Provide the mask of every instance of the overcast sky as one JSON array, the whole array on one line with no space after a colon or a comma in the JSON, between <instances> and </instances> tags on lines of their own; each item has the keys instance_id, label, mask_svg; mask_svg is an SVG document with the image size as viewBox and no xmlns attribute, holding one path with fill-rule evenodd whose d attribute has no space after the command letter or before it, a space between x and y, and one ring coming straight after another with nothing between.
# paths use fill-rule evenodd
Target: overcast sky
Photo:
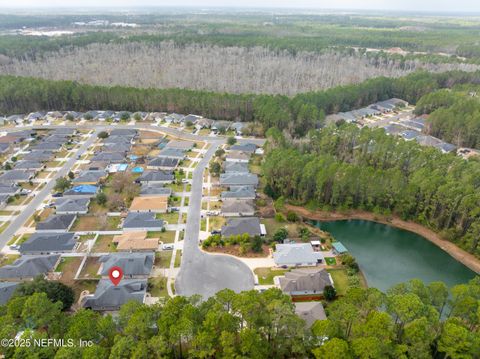
<instances>
[{"instance_id":1,"label":"overcast sky","mask_svg":"<svg viewBox=\"0 0 480 359\"><path fill-rule=\"evenodd\" d=\"M177 0L173 1L157 0L0 0L0 7L5 8L19 7L24 8L53 7L57 8L74 7L127 7L150 6L185 6L208 7L274 7L309 8L340 9L375 9L398 10L425 11L480 12L480 1L476 0L364 0L254 0Z\"/></svg>"}]
</instances>

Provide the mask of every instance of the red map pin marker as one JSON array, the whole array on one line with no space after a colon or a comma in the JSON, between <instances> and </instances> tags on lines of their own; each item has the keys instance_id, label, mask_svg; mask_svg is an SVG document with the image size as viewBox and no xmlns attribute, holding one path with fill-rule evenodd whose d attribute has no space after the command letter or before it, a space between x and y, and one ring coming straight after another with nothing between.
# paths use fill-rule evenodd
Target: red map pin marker
<instances>
[{"instance_id":1,"label":"red map pin marker","mask_svg":"<svg viewBox=\"0 0 480 359\"><path fill-rule=\"evenodd\" d=\"M123 276L123 272L122 268L118 267L119 266L114 266L109 269L109 277L114 286L117 286L121 280Z\"/></svg>"}]
</instances>

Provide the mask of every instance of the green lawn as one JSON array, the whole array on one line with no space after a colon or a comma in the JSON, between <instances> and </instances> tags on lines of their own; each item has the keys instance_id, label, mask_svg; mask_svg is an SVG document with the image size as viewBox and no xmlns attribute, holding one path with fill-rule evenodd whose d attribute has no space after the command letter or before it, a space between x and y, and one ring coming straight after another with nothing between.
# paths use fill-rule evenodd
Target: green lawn
<instances>
[{"instance_id":1,"label":"green lawn","mask_svg":"<svg viewBox=\"0 0 480 359\"><path fill-rule=\"evenodd\" d=\"M167 231L163 232L159 231L150 231L148 232L147 233L147 238L158 238L164 243L173 243L175 238L175 231Z\"/></svg>"},{"instance_id":2,"label":"green lawn","mask_svg":"<svg viewBox=\"0 0 480 359\"><path fill-rule=\"evenodd\" d=\"M0 226L0 233L2 233L8 226L10 222L8 221L4 222L2 222Z\"/></svg>"},{"instance_id":3,"label":"green lawn","mask_svg":"<svg viewBox=\"0 0 480 359\"><path fill-rule=\"evenodd\" d=\"M345 295L346 291L347 291L349 286L348 283L348 276L345 269L328 269L327 271L331 274L334 284L336 290L338 295Z\"/></svg>"},{"instance_id":4,"label":"green lawn","mask_svg":"<svg viewBox=\"0 0 480 359\"><path fill-rule=\"evenodd\" d=\"M153 297L168 297L167 284L167 278L163 277L156 277L154 278L149 278L148 281L147 286L148 284L148 290Z\"/></svg>"},{"instance_id":5,"label":"green lawn","mask_svg":"<svg viewBox=\"0 0 480 359\"><path fill-rule=\"evenodd\" d=\"M99 235L93 247L92 251L95 252L116 252L117 250L115 245L112 241L113 239L113 235Z\"/></svg>"},{"instance_id":6,"label":"green lawn","mask_svg":"<svg viewBox=\"0 0 480 359\"><path fill-rule=\"evenodd\" d=\"M182 252L179 250L177 250L176 253L175 261L174 263L174 267L176 268L180 267L181 262Z\"/></svg>"},{"instance_id":7,"label":"green lawn","mask_svg":"<svg viewBox=\"0 0 480 359\"><path fill-rule=\"evenodd\" d=\"M202 219L201 222L200 230L202 231L206 231L206 219Z\"/></svg>"},{"instance_id":8,"label":"green lawn","mask_svg":"<svg viewBox=\"0 0 480 359\"><path fill-rule=\"evenodd\" d=\"M8 255L0 255L0 266L8 265L13 263L14 261L20 257L20 255L16 255L10 254Z\"/></svg>"},{"instance_id":9,"label":"green lawn","mask_svg":"<svg viewBox=\"0 0 480 359\"><path fill-rule=\"evenodd\" d=\"M325 257L325 261L327 265L336 265L337 263L335 258L333 257Z\"/></svg>"},{"instance_id":10,"label":"green lawn","mask_svg":"<svg viewBox=\"0 0 480 359\"><path fill-rule=\"evenodd\" d=\"M77 257L64 257L60 259L62 260L61 261L55 270L57 272L63 272L65 267L69 264L73 262L79 258Z\"/></svg>"},{"instance_id":11,"label":"green lawn","mask_svg":"<svg viewBox=\"0 0 480 359\"><path fill-rule=\"evenodd\" d=\"M156 216L157 219L161 219L168 222L170 224L177 224L179 219L179 212L172 212L168 213L158 213Z\"/></svg>"},{"instance_id":12,"label":"green lawn","mask_svg":"<svg viewBox=\"0 0 480 359\"><path fill-rule=\"evenodd\" d=\"M253 272L257 275L258 279L260 285L274 285L273 278L276 276L281 276L285 274L286 272L290 271L290 269L286 269L266 268L256 268Z\"/></svg>"},{"instance_id":13,"label":"green lawn","mask_svg":"<svg viewBox=\"0 0 480 359\"><path fill-rule=\"evenodd\" d=\"M168 268L170 265L171 260L173 252L174 251L163 251L159 252L155 252L155 266L163 268Z\"/></svg>"}]
</instances>

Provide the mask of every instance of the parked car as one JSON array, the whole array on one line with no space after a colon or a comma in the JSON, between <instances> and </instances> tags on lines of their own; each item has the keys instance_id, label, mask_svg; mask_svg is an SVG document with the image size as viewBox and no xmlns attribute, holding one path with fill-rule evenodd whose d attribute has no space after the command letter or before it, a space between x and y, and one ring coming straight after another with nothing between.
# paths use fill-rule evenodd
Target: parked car
<instances>
[{"instance_id":1,"label":"parked car","mask_svg":"<svg viewBox=\"0 0 480 359\"><path fill-rule=\"evenodd\" d=\"M21 247L18 245L10 245L9 248L13 250L17 250Z\"/></svg>"},{"instance_id":2,"label":"parked car","mask_svg":"<svg viewBox=\"0 0 480 359\"><path fill-rule=\"evenodd\" d=\"M162 246L162 250L173 250L174 248L174 244L163 244Z\"/></svg>"},{"instance_id":3,"label":"parked car","mask_svg":"<svg viewBox=\"0 0 480 359\"><path fill-rule=\"evenodd\" d=\"M63 197L63 193L59 192L55 193L51 196L55 198L62 197Z\"/></svg>"},{"instance_id":4,"label":"parked car","mask_svg":"<svg viewBox=\"0 0 480 359\"><path fill-rule=\"evenodd\" d=\"M211 233L213 235L221 234L221 231L219 230L212 230Z\"/></svg>"},{"instance_id":5,"label":"parked car","mask_svg":"<svg viewBox=\"0 0 480 359\"><path fill-rule=\"evenodd\" d=\"M181 182L185 184L189 183L189 180L184 178L184 180L183 178Z\"/></svg>"}]
</instances>

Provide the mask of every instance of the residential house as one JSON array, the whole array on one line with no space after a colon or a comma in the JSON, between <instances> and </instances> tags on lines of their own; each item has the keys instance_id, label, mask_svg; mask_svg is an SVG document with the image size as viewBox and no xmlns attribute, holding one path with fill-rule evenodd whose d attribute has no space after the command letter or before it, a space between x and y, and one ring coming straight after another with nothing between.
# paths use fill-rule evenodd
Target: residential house
<instances>
[{"instance_id":1,"label":"residential house","mask_svg":"<svg viewBox=\"0 0 480 359\"><path fill-rule=\"evenodd\" d=\"M139 195L142 196L152 197L154 196L167 198L171 196L172 192L173 191L169 188L163 187L163 185L157 185L151 184L153 185L142 185L140 191Z\"/></svg>"},{"instance_id":2,"label":"residential house","mask_svg":"<svg viewBox=\"0 0 480 359\"><path fill-rule=\"evenodd\" d=\"M16 282L0 282L0 306L7 304L7 303L13 295L17 287L20 283Z\"/></svg>"},{"instance_id":3,"label":"residential house","mask_svg":"<svg viewBox=\"0 0 480 359\"><path fill-rule=\"evenodd\" d=\"M225 161L230 162L241 162L248 163L250 159L250 155L244 152L238 151L230 151L227 155L226 154Z\"/></svg>"},{"instance_id":4,"label":"residential house","mask_svg":"<svg viewBox=\"0 0 480 359\"><path fill-rule=\"evenodd\" d=\"M252 237L258 235L262 236L266 235L265 226L259 222L261 221L256 217L245 218L233 218L227 219L226 224L222 227L221 231L221 235L225 237L229 237L233 235L238 235L247 234Z\"/></svg>"},{"instance_id":5,"label":"residential house","mask_svg":"<svg viewBox=\"0 0 480 359\"><path fill-rule=\"evenodd\" d=\"M295 308L295 313L306 322L306 328L310 328L317 320L326 320L327 318L323 306L321 302L316 301L314 302L294 302Z\"/></svg>"},{"instance_id":6,"label":"residential house","mask_svg":"<svg viewBox=\"0 0 480 359\"><path fill-rule=\"evenodd\" d=\"M145 171L141 176L137 178L135 182L145 184L163 184L172 183L174 180L174 176L172 172L170 171Z\"/></svg>"},{"instance_id":7,"label":"residential house","mask_svg":"<svg viewBox=\"0 0 480 359\"><path fill-rule=\"evenodd\" d=\"M223 216L228 217L232 217L253 216L255 213L255 206L253 200L233 199L227 199L223 201L221 211Z\"/></svg>"},{"instance_id":8,"label":"residential house","mask_svg":"<svg viewBox=\"0 0 480 359\"><path fill-rule=\"evenodd\" d=\"M401 131L400 135L404 140L409 141L416 139L417 137L421 135L421 133L415 130L406 130L402 132Z\"/></svg>"},{"instance_id":9,"label":"residential house","mask_svg":"<svg viewBox=\"0 0 480 359\"><path fill-rule=\"evenodd\" d=\"M60 151L63 147L64 143L62 142L40 142L35 145L30 147L31 152L32 151L46 151L44 150L56 152Z\"/></svg>"},{"instance_id":10,"label":"residential house","mask_svg":"<svg viewBox=\"0 0 480 359\"><path fill-rule=\"evenodd\" d=\"M154 251L158 250L159 242L159 238L147 238L147 231L131 231L118 235L114 236L112 241L116 246L116 251L126 251L130 252L135 251Z\"/></svg>"},{"instance_id":11,"label":"residential house","mask_svg":"<svg viewBox=\"0 0 480 359\"><path fill-rule=\"evenodd\" d=\"M340 242L332 242L332 252L337 255L339 254L343 254L348 252L348 249Z\"/></svg>"},{"instance_id":12,"label":"residential house","mask_svg":"<svg viewBox=\"0 0 480 359\"><path fill-rule=\"evenodd\" d=\"M241 136L243 133L243 129L245 128L246 124L247 123L241 122L234 122L230 127L230 129L234 130L236 135L239 136Z\"/></svg>"},{"instance_id":13,"label":"residential house","mask_svg":"<svg viewBox=\"0 0 480 359\"><path fill-rule=\"evenodd\" d=\"M39 120L43 119L46 114L45 112L33 112L29 114L28 114L26 118L27 121L32 121Z\"/></svg>"},{"instance_id":14,"label":"residential house","mask_svg":"<svg viewBox=\"0 0 480 359\"><path fill-rule=\"evenodd\" d=\"M98 171L84 171L79 174L79 176L73 179L72 183L76 185L95 185L106 178L107 177L107 173L105 171L101 170L96 170Z\"/></svg>"},{"instance_id":15,"label":"residential house","mask_svg":"<svg viewBox=\"0 0 480 359\"><path fill-rule=\"evenodd\" d=\"M60 259L60 255L23 255L15 260L12 264L6 265L0 268L0 279L5 280L30 280L40 275L44 275L49 272L53 271L56 266L57 266Z\"/></svg>"},{"instance_id":16,"label":"residential house","mask_svg":"<svg viewBox=\"0 0 480 359\"><path fill-rule=\"evenodd\" d=\"M223 186L233 188L231 187L248 186L256 188L258 184L258 177L256 174L248 173L242 173L234 172L232 173L225 173L220 175L220 185Z\"/></svg>"},{"instance_id":17,"label":"residential house","mask_svg":"<svg viewBox=\"0 0 480 359\"><path fill-rule=\"evenodd\" d=\"M312 247L310 243L289 243L287 244L277 244L275 252L273 254L274 261L277 266L314 266L324 261L324 255L320 252L315 252Z\"/></svg>"},{"instance_id":18,"label":"residential house","mask_svg":"<svg viewBox=\"0 0 480 359\"><path fill-rule=\"evenodd\" d=\"M91 160L93 162L102 162L117 163L121 163L125 161L125 157L124 153L110 152L101 152L96 154L95 154Z\"/></svg>"},{"instance_id":19,"label":"residential house","mask_svg":"<svg viewBox=\"0 0 480 359\"><path fill-rule=\"evenodd\" d=\"M224 162L224 169L225 173L247 173L249 172L248 163L236 162Z\"/></svg>"},{"instance_id":20,"label":"residential house","mask_svg":"<svg viewBox=\"0 0 480 359\"><path fill-rule=\"evenodd\" d=\"M147 169L160 170L171 170L175 169L178 165L180 161L181 160L177 158L165 157L157 157L148 162L147 167Z\"/></svg>"},{"instance_id":21,"label":"residential house","mask_svg":"<svg viewBox=\"0 0 480 359\"><path fill-rule=\"evenodd\" d=\"M47 232L54 233L64 233L69 231L74 222L76 218L76 214L55 214L50 216L42 222L37 223L36 228L37 233L43 233Z\"/></svg>"},{"instance_id":22,"label":"residential house","mask_svg":"<svg viewBox=\"0 0 480 359\"><path fill-rule=\"evenodd\" d=\"M164 119L167 123L173 123L178 124L182 122L183 122L183 118L186 116L180 114L174 113L171 114L166 116Z\"/></svg>"},{"instance_id":23,"label":"residential house","mask_svg":"<svg viewBox=\"0 0 480 359\"><path fill-rule=\"evenodd\" d=\"M168 158L178 159L180 161L186 158L187 157L184 150L176 148L170 147L166 147L160 151L159 156L159 157Z\"/></svg>"},{"instance_id":24,"label":"residential house","mask_svg":"<svg viewBox=\"0 0 480 359\"><path fill-rule=\"evenodd\" d=\"M21 192L22 188L19 186L15 184L6 184L0 183L0 194L4 195L8 195L12 196Z\"/></svg>"},{"instance_id":25,"label":"residential house","mask_svg":"<svg viewBox=\"0 0 480 359\"><path fill-rule=\"evenodd\" d=\"M331 275L323 268L297 268L283 274L285 276L277 277L280 288L283 292L291 296L322 294L326 286L333 286L333 281Z\"/></svg>"},{"instance_id":26,"label":"residential house","mask_svg":"<svg viewBox=\"0 0 480 359\"><path fill-rule=\"evenodd\" d=\"M114 129L110 132L110 136L112 137L114 136L129 137L133 137L137 136L137 130L135 129L128 129L122 128L124 129Z\"/></svg>"},{"instance_id":27,"label":"residential house","mask_svg":"<svg viewBox=\"0 0 480 359\"><path fill-rule=\"evenodd\" d=\"M249 142L246 142L242 143L238 143L236 144L231 146L227 151L227 152L236 151L245 152L243 153L251 154L255 153L256 149L257 149L257 145L253 143Z\"/></svg>"},{"instance_id":28,"label":"residential house","mask_svg":"<svg viewBox=\"0 0 480 359\"><path fill-rule=\"evenodd\" d=\"M167 148L171 148L180 150L187 151L191 150L194 146L194 142L189 141L177 140L173 140L169 142L168 142L165 147Z\"/></svg>"},{"instance_id":29,"label":"residential house","mask_svg":"<svg viewBox=\"0 0 480 359\"><path fill-rule=\"evenodd\" d=\"M90 202L90 198L58 198L55 202L55 206L56 214L62 215L71 214L76 214L74 215L83 214L88 214L88 207Z\"/></svg>"},{"instance_id":30,"label":"residential house","mask_svg":"<svg viewBox=\"0 0 480 359\"><path fill-rule=\"evenodd\" d=\"M63 195L65 197L69 196L82 197L86 197L90 198L95 196L97 193L99 189L99 187L91 185L78 185L64 192Z\"/></svg>"},{"instance_id":31,"label":"residential house","mask_svg":"<svg viewBox=\"0 0 480 359\"><path fill-rule=\"evenodd\" d=\"M7 194L0 194L0 210L4 209L8 204L8 201L11 196Z\"/></svg>"},{"instance_id":32,"label":"residential house","mask_svg":"<svg viewBox=\"0 0 480 359\"><path fill-rule=\"evenodd\" d=\"M95 293L93 295L89 295L83 298L82 306L85 308L100 311L118 311L122 305L130 301L136 301L143 303L145 299L147 287L147 279L124 279L116 286L108 279L102 279L97 286Z\"/></svg>"},{"instance_id":33,"label":"residential house","mask_svg":"<svg viewBox=\"0 0 480 359\"><path fill-rule=\"evenodd\" d=\"M74 233L33 233L27 240L20 245L19 250L22 254L43 254L64 253L73 252L76 246L76 242Z\"/></svg>"},{"instance_id":34,"label":"residential house","mask_svg":"<svg viewBox=\"0 0 480 359\"><path fill-rule=\"evenodd\" d=\"M20 170L12 169L14 170L7 171L0 176L0 183L7 184L17 183L24 182L28 182L34 177L35 173L34 171Z\"/></svg>"},{"instance_id":35,"label":"residential house","mask_svg":"<svg viewBox=\"0 0 480 359\"><path fill-rule=\"evenodd\" d=\"M200 118L202 119L197 120L195 124L195 128L198 130L205 128L210 128L214 122L214 120L204 118Z\"/></svg>"},{"instance_id":36,"label":"residential house","mask_svg":"<svg viewBox=\"0 0 480 359\"><path fill-rule=\"evenodd\" d=\"M151 212L130 212L124 220L123 225L123 231L161 231L164 227L164 221L160 219L156 219L155 213Z\"/></svg>"},{"instance_id":37,"label":"residential house","mask_svg":"<svg viewBox=\"0 0 480 359\"><path fill-rule=\"evenodd\" d=\"M227 131L229 130L232 123L231 121L215 120L210 127L212 131L216 132Z\"/></svg>"},{"instance_id":38,"label":"residential house","mask_svg":"<svg viewBox=\"0 0 480 359\"><path fill-rule=\"evenodd\" d=\"M232 189L228 191L225 191L221 193L221 198L222 200L233 199L248 199L252 200L256 198L256 194L254 188L251 186L239 186L237 187L232 187Z\"/></svg>"},{"instance_id":39,"label":"residential house","mask_svg":"<svg viewBox=\"0 0 480 359\"><path fill-rule=\"evenodd\" d=\"M135 197L132 202L130 208L129 207L130 212L146 212L163 213L167 213L168 203L168 197L150 196L141 196L139 197Z\"/></svg>"},{"instance_id":40,"label":"residential house","mask_svg":"<svg viewBox=\"0 0 480 359\"><path fill-rule=\"evenodd\" d=\"M52 151L46 150L44 151L33 151L28 153L23 156L23 160L28 161L33 161L44 162L48 161L52 159L54 155Z\"/></svg>"},{"instance_id":41,"label":"residential house","mask_svg":"<svg viewBox=\"0 0 480 359\"><path fill-rule=\"evenodd\" d=\"M456 150L456 146L452 144L447 143L442 141L442 142L437 145L433 146L436 148L440 150L444 154L452 152Z\"/></svg>"},{"instance_id":42,"label":"residential house","mask_svg":"<svg viewBox=\"0 0 480 359\"><path fill-rule=\"evenodd\" d=\"M143 278L148 278L152 270L155 258L155 253L152 252L148 253L113 253L106 255L100 257L99 262L102 263L99 270L101 276L108 276L110 268L115 267L120 267L122 270L124 279Z\"/></svg>"},{"instance_id":43,"label":"residential house","mask_svg":"<svg viewBox=\"0 0 480 359\"><path fill-rule=\"evenodd\" d=\"M15 163L14 168L19 170L23 170L38 171L42 170L45 166L42 162L34 161L22 160Z\"/></svg>"}]
</instances>

